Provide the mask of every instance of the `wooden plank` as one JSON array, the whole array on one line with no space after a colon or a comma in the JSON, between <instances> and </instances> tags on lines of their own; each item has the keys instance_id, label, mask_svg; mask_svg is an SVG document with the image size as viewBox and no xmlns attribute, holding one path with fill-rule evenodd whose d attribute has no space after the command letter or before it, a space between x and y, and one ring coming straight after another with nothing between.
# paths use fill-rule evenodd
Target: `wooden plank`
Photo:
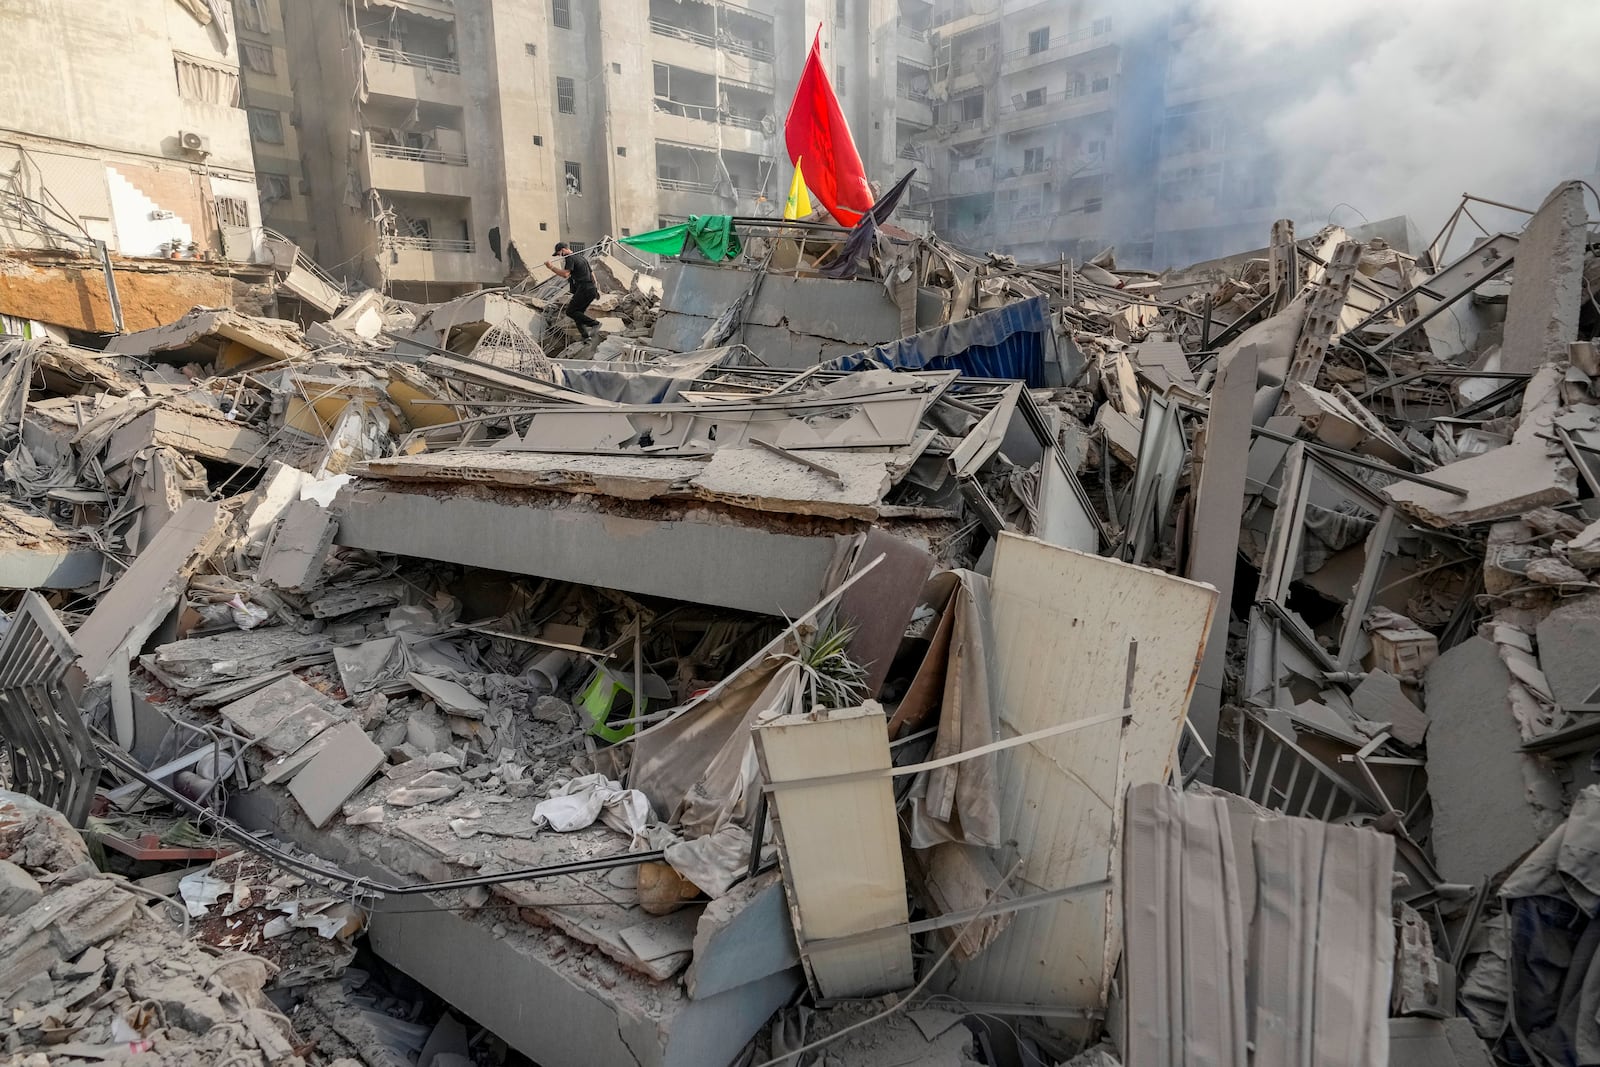
<instances>
[{"instance_id":1,"label":"wooden plank","mask_svg":"<svg viewBox=\"0 0 1600 1067\"><path fill-rule=\"evenodd\" d=\"M909 987L914 981L906 887L891 778L800 787L774 793L771 808L785 886L803 963L814 993L826 999L871 996ZM810 714L787 715L752 729L765 781L775 783L849 772L887 769L891 759L882 707L870 701L863 707L833 710L815 719Z\"/></svg>"},{"instance_id":2,"label":"wooden plank","mask_svg":"<svg viewBox=\"0 0 1600 1067\"><path fill-rule=\"evenodd\" d=\"M1131 785L1167 779L1217 598L1211 586L1012 534L1000 536L991 584L996 690L1002 736L1015 736L1067 722L1128 713L1127 717L1009 749L997 756L1002 840L1017 841L1017 850L994 853L1001 870L1023 860L1011 887L1023 896L1117 876L1124 791ZM1114 888L1023 911L986 952L961 968L952 991L967 1000L1100 1010L1120 946L1120 901Z\"/></svg>"}]
</instances>

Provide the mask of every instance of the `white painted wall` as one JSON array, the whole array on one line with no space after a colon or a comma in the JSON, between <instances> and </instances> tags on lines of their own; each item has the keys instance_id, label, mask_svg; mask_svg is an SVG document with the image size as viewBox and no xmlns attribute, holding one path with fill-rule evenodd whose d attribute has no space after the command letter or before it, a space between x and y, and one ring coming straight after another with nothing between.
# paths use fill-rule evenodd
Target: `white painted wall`
<instances>
[{"instance_id":1,"label":"white painted wall","mask_svg":"<svg viewBox=\"0 0 1600 1067\"><path fill-rule=\"evenodd\" d=\"M161 246L164 242L179 241L185 246L195 239L195 229L187 220L174 214L169 218L156 217L168 212L142 192L112 166L106 166L105 171L111 205L112 223L116 236L116 250L126 256L156 256L161 254Z\"/></svg>"}]
</instances>

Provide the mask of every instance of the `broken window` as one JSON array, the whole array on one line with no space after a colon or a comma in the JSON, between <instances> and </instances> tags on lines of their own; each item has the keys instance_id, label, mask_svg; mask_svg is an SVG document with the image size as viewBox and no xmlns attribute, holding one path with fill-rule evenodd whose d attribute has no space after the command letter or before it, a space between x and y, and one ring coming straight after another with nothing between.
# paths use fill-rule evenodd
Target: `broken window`
<instances>
[{"instance_id":1,"label":"broken window","mask_svg":"<svg viewBox=\"0 0 1600 1067\"><path fill-rule=\"evenodd\" d=\"M238 107L240 103L239 80L237 71L212 64L186 54L174 53L175 72L180 94L184 99L225 107Z\"/></svg>"},{"instance_id":2,"label":"broken window","mask_svg":"<svg viewBox=\"0 0 1600 1067\"><path fill-rule=\"evenodd\" d=\"M236 0L234 7L239 27L246 30L258 33L268 33L268 27L265 6L266 0Z\"/></svg>"},{"instance_id":3,"label":"broken window","mask_svg":"<svg viewBox=\"0 0 1600 1067\"><path fill-rule=\"evenodd\" d=\"M1097 213L1102 210L1103 200L1101 197L1093 197L1085 199L1081 210L1085 213Z\"/></svg>"},{"instance_id":4,"label":"broken window","mask_svg":"<svg viewBox=\"0 0 1600 1067\"><path fill-rule=\"evenodd\" d=\"M284 144L284 138L280 113L276 110L254 107L247 110L249 127L252 139L263 143L276 144Z\"/></svg>"},{"instance_id":5,"label":"broken window","mask_svg":"<svg viewBox=\"0 0 1600 1067\"><path fill-rule=\"evenodd\" d=\"M1024 151L1024 172L1029 174L1042 172L1045 168L1044 149L1040 147L1030 147Z\"/></svg>"},{"instance_id":6,"label":"broken window","mask_svg":"<svg viewBox=\"0 0 1600 1067\"><path fill-rule=\"evenodd\" d=\"M964 96L960 102L960 119L964 121L981 120L984 116L984 95L981 91Z\"/></svg>"},{"instance_id":7,"label":"broken window","mask_svg":"<svg viewBox=\"0 0 1600 1067\"><path fill-rule=\"evenodd\" d=\"M272 204L291 201L290 182L288 176L267 174L257 174L257 183L260 201L264 212L269 211Z\"/></svg>"},{"instance_id":8,"label":"broken window","mask_svg":"<svg viewBox=\"0 0 1600 1067\"><path fill-rule=\"evenodd\" d=\"M575 114L575 83L573 78L557 77L556 82L558 110L562 113L569 114Z\"/></svg>"},{"instance_id":9,"label":"broken window","mask_svg":"<svg viewBox=\"0 0 1600 1067\"><path fill-rule=\"evenodd\" d=\"M423 240L431 240L431 220L425 219L407 219L406 224L411 236Z\"/></svg>"},{"instance_id":10,"label":"broken window","mask_svg":"<svg viewBox=\"0 0 1600 1067\"><path fill-rule=\"evenodd\" d=\"M1028 35L1028 55L1036 54L1046 51L1049 46L1049 38L1050 32L1048 26L1030 31Z\"/></svg>"},{"instance_id":11,"label":"broken window","mask_svg":"<svg viewBox=\"0 0 1600 1067\"><path fill-rule=\"evenodd\" d=\"M1045 90L1041 88L1027 90L1023 99L1022 108L1033 108L1042 106L1045 102Z\"/></svg>"},{"instance_id":12,"label":"broken window","mask_svg":"<svg viewBox=\"0 0 1600 1067\"><path fill-rule=\"evenodd\" d=\"M1092 25L1092 32L1094 36L1102 36L1110 33L1112 28L1112 17L1096 18Z\"/></svg>"},{"instance_id":13,"label":"broken window","mask_svg":"<svg viewBox=\"0 0 1600 1067\"><path fill-rule=\"evenodd\" d=\"M241 42L241 50L243 59L246 66L257 73L268 74L275 74L274 52L270 46L248 42Z\"/></svg>"},{"instance_id":14,"label":"broken window","mask_svg":"<svg viewBox=\"0 0 1600 1067\"><path fill-rule=\"evenodd\" d=\"M219 227L228 227L246 229L250 227L248 204L245 199L232 197L219 197L214 201Z\"/></svg>"},{"instance_id":15,"label":"broken window","mask_svg":"<svg viewBox=\"0 0 1600 1067\"><path fill-rule=\"evenodd\" d=\"M557 28L570 29L572 25L571 18L570 0L552 0L552 22Z\"/></svg>"},{"instance_id":16,"label":"broken window","mask_svg":"<svg viewBox=\"0 0 1600 1067\"><path fill-rule=\"evenodd\" d=\"M567 160L564 164L566 190L569 195L582 196L581 175L581 165L577 162Z\"/></svg>"},{"instance_id":17,"label":"broken window","mask_svg":"<svg viewBox=\"0 0 1600 1067\"><path fill-rule=\"evenodd\" d=\"M670 66L660 63L653 64L654 94L657 98L666 99L670 98Z\"/></svg>"},{"instance_id":18,"label":"broken window","mask_svg":"<svg viewBox=\"0 0 1600 1067\"><path fill-rule=\"evenodd\" d=\"M1108 75L1097 75L1091 83L1091 92L1097 93L1109 90L1110 79Z\"/></svg>"}]
</instances>

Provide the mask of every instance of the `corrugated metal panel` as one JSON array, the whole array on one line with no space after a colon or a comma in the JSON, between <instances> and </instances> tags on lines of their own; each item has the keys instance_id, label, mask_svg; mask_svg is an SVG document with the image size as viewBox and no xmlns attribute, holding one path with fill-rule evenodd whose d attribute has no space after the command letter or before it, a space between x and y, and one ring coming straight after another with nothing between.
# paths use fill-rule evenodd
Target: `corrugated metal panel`
<instances>
[{"instance_id":1,"label":"corrugated metal panel","mask_svg":"<svg viewBox=\"0 0 1600 1067\"><path fill-rule=\"evenodd\" d=\"M1075 720L1126 711L1128 718L1008 750L997 756L1002 839L1018 842L1023 863L1012 887L1022 896L1120 876L1117 853L1122 817L1121 795L1130 784L1166 780L1217 596L1210 586L1010 534L999 537L992 581L996 684L1002 735L1012 736ZM961 969L952 991L971 1000L1099 1010L1120 943L1120 910L1104 891L1018 913L1012 924L987 951ZM1018 855L1001 848L995 855L997 867L1008 871Z\"/></svg>"},{"instance_id":2,"label":"corrugated metal panel","mask_svg":"<svg viewBox=\"0 0 1600 1067\"><path fill-rule=\"evenodd\" d=\"M1396 842L1386 834L1308 819L1268 816L1236 797L1183 794L1152 784L1130 791L1127 807L1128 836L1124 847L1127 943L1124 970L1127 1062L1151 1067L1384 1067L1389 1049L1388 1008L1393 956L1391 885Z\"/></svg>"},{"instance_id":3,"label":"corrugated metal panel","mask_svg":"<svg viewBox=\"0 0 1600 1067\"><path fill-rule=\"evenodd\" d=\"M1044 355L1050 332L1048 301L1043 295L980 313L972 317L833 360L828 368L851 371L870 366L898 369L959 370L964 376L1022 380L1031 388L1042 387Z\"/></svg>"}]
</instances>

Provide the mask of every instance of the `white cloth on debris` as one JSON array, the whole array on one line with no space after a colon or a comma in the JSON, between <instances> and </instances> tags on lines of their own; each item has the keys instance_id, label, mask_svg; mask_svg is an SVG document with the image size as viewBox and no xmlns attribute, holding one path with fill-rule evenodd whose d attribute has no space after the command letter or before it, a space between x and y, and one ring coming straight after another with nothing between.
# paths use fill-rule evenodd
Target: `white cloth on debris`
<instances>
[{"instance_id":1,"label":"white cloth on debris","mask_svg":"<svg viewBox=\"0 0 1600 1067\"><path fill-rule=\"evenodd\" d=\"M577 777L550 790L549 799L540 802L534 809L533 820L536 827L569 832L589 827L598 819L614 829L627 833L637 841L653 817L648 799L639 790L625 789L618 782L598 773Z\"/></svg>"}]
</instances>

